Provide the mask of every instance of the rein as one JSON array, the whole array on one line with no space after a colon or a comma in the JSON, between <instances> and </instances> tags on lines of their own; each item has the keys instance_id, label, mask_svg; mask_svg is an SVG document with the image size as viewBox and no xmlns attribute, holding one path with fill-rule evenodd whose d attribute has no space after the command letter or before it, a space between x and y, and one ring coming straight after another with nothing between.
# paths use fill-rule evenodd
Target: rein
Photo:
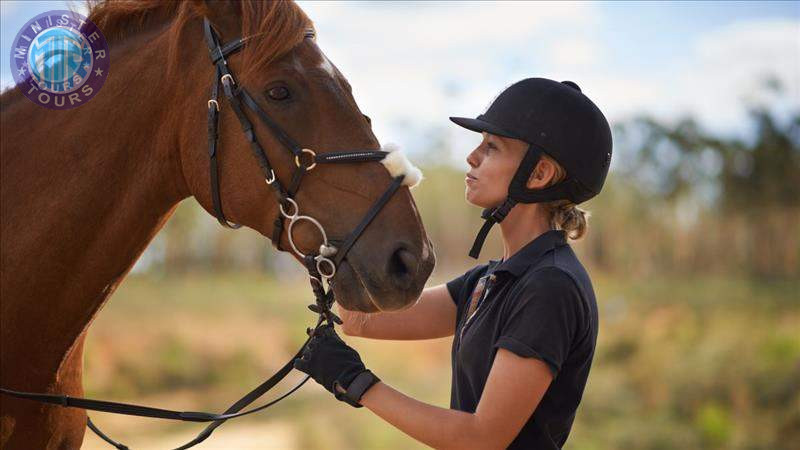
<instances>
[{"instance_id":1,"label":"rein","mask_svg":"<svg viewBox=\"0 0 800 450\"><path fill-rule=\"evenodd\" d=\"M204 441L225 421L261 411L279 402L297 390L309 379L308 375L292 389L264 405L244 410L271 389L292 371L294 359L300 357L309 341L323 325L343 324L341 319L330 310L334 301L332 281L338 266L352 246L370 223L404 182L405 174L396 175L380 198L375 201L359 223L343 241L330 241L321 223L313 217L301 214L301 209L294 197L300 187L303 176L318 164L375 162L384 160L390 152L375 150L351 150L321 153L300 146L262 109L245 88L239 85L228 67L226 58L242 49L248 37L237 39L223 45L208 18L204 18L204 33L215 75L208 104L208 148L213 209L220 225L237 230L241 225L228 221L223 213L218 165L218 123L220 107L219 86L221 82L227 100L237 117L248 142L268 185L276 196L279 212L274 223L272 242L281 251L280 239L285 227L292 251L301 257L308 272L315 303L308 305L309 309L319 315L315 327L305 330L309 336L295 355L271 377L234 403L221 414L205 412L167 410L139 405L52 394L24 392L0 388L0 393L19 398L68 407L119 414L173 420L210 423L194 439L176 449L187 449ZM245 107L253 112L285 148L293 154L296 167L288 188L278 179L265 151L257 140L252 124L245 111ZM299 250L293 239L293 228L300 221L308 221L320 231L322 242L318 252L305 254ZM87 417L87 426L101 438L118 449L129 449L125 445L115 441L105 434ZM326 291L324 281L329 285Z\"/></svg>"}]
</instances>

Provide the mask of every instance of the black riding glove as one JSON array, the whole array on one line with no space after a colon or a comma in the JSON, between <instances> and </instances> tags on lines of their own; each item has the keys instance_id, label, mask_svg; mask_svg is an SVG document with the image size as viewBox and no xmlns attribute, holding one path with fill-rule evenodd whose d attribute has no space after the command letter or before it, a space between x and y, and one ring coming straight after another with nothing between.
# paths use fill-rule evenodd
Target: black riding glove
<instances>
[{"instance_id":1,"label":"black riding glove","mask_svg":"<svg viewBox=\"0 0 800 450\"><path fill-rule=\"evenodd\" d=\"M364 366L358 353L341 339L330 324L326 324L318 329L306 347L301 357L295 359L293 365L297 369L308 374L338 399L358 408L362 407L359 402L363 394L380 379ZM337 390L337 386L341 386L346 392L342 393Z\"/></svg>"}]
</instances>

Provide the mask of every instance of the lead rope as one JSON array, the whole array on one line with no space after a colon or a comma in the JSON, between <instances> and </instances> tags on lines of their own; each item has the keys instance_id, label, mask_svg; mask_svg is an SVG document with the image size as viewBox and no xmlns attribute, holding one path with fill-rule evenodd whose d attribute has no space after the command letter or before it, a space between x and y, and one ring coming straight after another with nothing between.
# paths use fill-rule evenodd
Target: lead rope
<instances>
[{"instance_id":1,"label":"lead rope","mask_svg":"<svg viewBox=\"0 0 800 450\"><path fill-rule=\"evenodd\" d=\"M217 428L230 418L238 417L265 409L277 403L290 395L307 382L310 376L306 375L301 382L281 396L260 407L238 414L237 413L260 397L285 377L293 367L294 359L301 357L304 349L319 328L325 324L332 326L336 324L342 324L342 320L331 310L334 300L332 287L325 291L322 282L322 278L318 271L314 255L309 254L304 257L304 263L309 273L310 284L315 296L315 303L309 304L307 308L318 314L318 320L314 328L307 327L306 331L308 337L294 357L269 379L229 407L219 418L211 423L192 440L174 450L184 450L192 447L206 440L213 432ZM106 442L120 450L130 450L127 446L110 438L94 425L87 415L87 427ZM189 413L193 416L204 415L214 416L213 414L203 413ZM194 419L179 419L183 420L202 421Z\"/></svg>"},{"instance_id":2,"label":"lead rope","mask_svg":"<svg viewBox=\"0 0 800 450\"><path fill-rule=\"evenodd\" d=\"M241 412L246 407L261 397L291 372L294 360L300 357L311 339L322 326L333 326L342 323L341 319L331 310L334 300L333 292L331 287L326 291L322 283L323 278L318 271L314 254L304 256L304 263L308 269L311 286L315 296L315 302L307 307L318 315L314 328L308 327L306 331L308 337L294 356L271 377L233 404L222 414L188 411L176 411L125 403L105 401L59 395L23 392L0 388L0 392L14 397L67 407L73 407L89 410L136 416L195 422L212 422L191 441L175 449L177 450L188 449L206 440L216 428L229 419L248 415L265 409L279 402L290 395L307 382L310 376L306 375L303 380L286 393L264 405ZM127 446L114 440L101 431L87 415L87 427L106 442L120 450L129 450Z\"/></svg>"},{"instance_id":3,"label":"lead rope","mask_svg":"<svg viewBox=\"0 0 800 450\"><path fill-rule=\"evenodd\" d=\"M111 438L105 434L98 428L94 425L91 419L87 416L87 425L89 429L106 442L120 450L129 450L129 447L121 443L115 441Z\"/></svg>"},{"instance_id":4,"label":"lead rope","mask_svg":"<svg viewBox=\"0 0 800 450\"><path fill-rule=\"evenodd\" d=\"M313 328L307 328L306 332L309 336L300 349L290 361L272 377L264 383L243 397L226 410L226 414L237 412L254 401L270 389L279 381L284 378L293 367L293 361L302 355L303 351L310 340L323 323L328 322L332 327L334 322L340 324L342 323L341 319L330 310L334 300L332 287L326 292L323 288L313 255L307 255L304 259L304 263L309 272L310 283L315 296L315 302L307 307L318 314L317 325ZM221 419L210 424L191 441L174 450L184 450L192 447L206 440L216 428L223 424L228 419ZM264 409L278 402L287 397L307 382L310 376L306 375L301 382L292 389L259 409ZM281 374L278 380L271 382L278 375Z\"/></svg>"}]
</instances>

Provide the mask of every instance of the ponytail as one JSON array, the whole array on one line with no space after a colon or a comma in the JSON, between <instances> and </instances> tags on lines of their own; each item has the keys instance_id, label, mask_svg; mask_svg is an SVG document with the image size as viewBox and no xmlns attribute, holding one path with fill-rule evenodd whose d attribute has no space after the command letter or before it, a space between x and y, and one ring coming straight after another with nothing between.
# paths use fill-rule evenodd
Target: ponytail
<instances>
[{"instance_id":1,"label":"ponytail","mask_svg":"<svg viewBox=\"0 0 800 450\"><path fill-rule=\"evenodd\" d=\"M546 204L545 207L551 214L550 225L552 229L561 230L565 230L568 237L574 240L579 239L586 234L588 227L588 219L591 215L589 211L584 210L568 200L558 200Z\"/></svg>"},{"instance_id":2,"label":"ponytail","mask_svg":"<svg viewBox=\"0 0 800 450\"><path fill-rule=\"evenodd\" d=\"M579 239L586 234L588 227L588 219L591 215L589 211L581 209L575 204L569 200L564 199L543 203L544 208L550 216L550 228L557 230L564 230L569 238L575 240ZM542 157L549 160L556 168L556 174L552 179L548 186L554 185L562 180L566 175L565 170L554 160L547 155L543 155Z\"/></svg>"}]
</instances>

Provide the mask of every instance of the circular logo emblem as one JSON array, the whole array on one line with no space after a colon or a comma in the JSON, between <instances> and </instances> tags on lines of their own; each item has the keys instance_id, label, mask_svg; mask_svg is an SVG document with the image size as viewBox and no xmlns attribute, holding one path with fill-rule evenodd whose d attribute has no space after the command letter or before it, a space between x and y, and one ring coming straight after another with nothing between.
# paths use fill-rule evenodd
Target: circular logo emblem
<instances>
[{"instance_id":1,"label":"circular logo emblem","mask_svg":"<svg viewBox=\"0 0 800 450\"><path fill-rule=\"evenodd\" d=\"M55 10L40 14L27 22L17 34L12 44L10 59L10 68L18 89L33 102L45 107L58 110L70 109L84 104L98 93L108 75L110 60L107 42L97 26L79 13L66 10Z\"/></svg>"}]
</instances>

